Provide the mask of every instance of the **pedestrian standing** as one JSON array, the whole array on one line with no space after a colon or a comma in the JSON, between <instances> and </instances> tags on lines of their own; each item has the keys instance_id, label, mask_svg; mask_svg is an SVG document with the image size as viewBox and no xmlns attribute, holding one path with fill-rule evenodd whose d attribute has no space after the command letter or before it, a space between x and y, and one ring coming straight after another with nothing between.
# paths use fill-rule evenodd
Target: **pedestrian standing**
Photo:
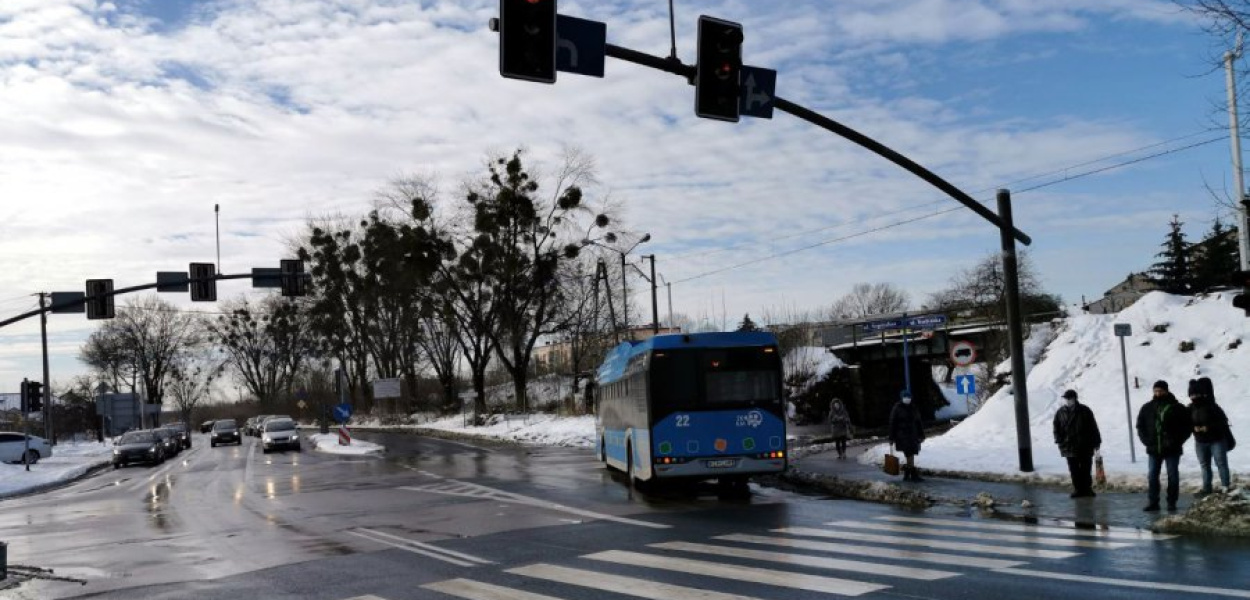
<instances>
[{"instance_id":1,"label":"pedestrian standing","mask_svg":"<svg viewBox=\"0 0 1250 600\"><path fill-rule=\"evenodd\" d=\"M1212 382L1205 377L1197 380L1190 380L1188 394L1191 400L1190 413L1195 443L1195 452L1202 471L1202 489L1196 496L1203 497L1213 492L1213 477L1211 465L1213 458L1219 473L1221 483L1225 491L1232 486L1227 456L1233 438L1227 415L1215 401Z\"/></svg>"},{"instance_id":2,"label":"pedestrian standing","mask_svg":"<svg viewBox=\"0 0 1250 600\"><path fill-rule=\"evenodd\" d=\"M893 407L889 421L889 441L905 456L906 464L903 468L904 480L918 482L922 481L919 471L914 462L914 458L920 451L922 442L924 438L924 431L919 411L912 403L912 398L909 392L903 391L899 400Z\"/></svg>"},{"instance_id":3,"label":"pedestrian standing","mask_svg":"<svg viewBox=\"0 0 1250 600\"><path fill-rule=\"evenodd\" d=\"M1136 425L1138 436L1147 452L1149 460L1148 483L1148 504L1143 510L1151 512L1160 510L1160 475L1162 468L1166 465L1168 478L1167 495L1167 509L1175 512L1179 493L1179 478L1178 467L1184 443L1193 432L1188 408L1180 404L1170 392L1166 381L1156 381L1152 389L1153 398L1143 406L1138 415Z\"/></svg>"},{"instance_id":4,"label":"pedestrian standing","mask_svg":"<svg viewBox=\"0 0 1250 600\"><path fill-rule=\"evenodd\" d=\"M1053 423L1054 440L1068 464L1074 491L1070 496L1074 498L1092 497L1097 496L1092 488L1093 484L1091 472L1094 452L1101 446L1100 432L1092 409L1078 402L1078 393L1070 389L1063 392L1064 405L1056 412Z\"/></svg>"},{"instance_id":5,"label":"pedestrian standing","mask_svg":"<svg viewBox=\"0 0 1250 600\"><path fill-rule=\"evenodd\" d=\"M839 459L846 459L847 440L852 434L852 426L849 414L841 400L837 398L833 398L830 405L829 412L830 433L834 441Z\"/></svg>"}]
</instances>

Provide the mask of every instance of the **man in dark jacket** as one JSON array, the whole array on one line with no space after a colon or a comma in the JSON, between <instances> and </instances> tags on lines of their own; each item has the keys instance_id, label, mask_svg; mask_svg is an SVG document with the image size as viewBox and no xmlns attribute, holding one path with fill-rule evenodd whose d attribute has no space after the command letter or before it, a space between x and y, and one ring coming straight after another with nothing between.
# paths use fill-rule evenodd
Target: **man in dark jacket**
<instances>
[{"instance_id":1,"label":"man in dark jacket","mask_svg":"<svg viewBox=\"0 0 1250 600\"><path fill-rule=\"evenodd\" d=\"M1202 489L1196 496L1202 497L1213 493L1213 481L1211 463L1214 458L1224 489L1230 488L1231 480L1226 453L1230 450L1231 431L1227 415L1215 401L1213 394L1213 385L1209 378L1204 377L1197 380L1190 380L1188 392L1191 401L1190 412L1195 442L1195 450L1202 472Z\"/></svg>"},{"instance_id":2,"label":"man in dark jacket","mask_svg":"<svg viewBox=\"0 0 1250 600\"><path fill-rule=\"evenodd\" d=\"M1162 468L1166 464L1168 474L1167 507L1169 511L1175 511L1179 493L1179 479L1178 466L1184 443L1192 433L1192 426L1188 409L1171 394L1165 381L1157 381L1153 387L1153 398L1143 406L1138 415L1136 425L1138 437L1146 449L1149 460L1148 485L1148 504L1143 510L1150 512L1159 511L1160 475Z\"/></svg>"},{"instance_id":3,"label":"man in dark jacket","mask_svg":"<svg viewBox=\"0 0 1250 600\"><path fill-rule=\"evenodd\" d=\"M1074 490L1070 497L1077 498L1092 497L1096 495L1092 488L1093 482L1091 472L1094 452L1101 446L1101 436L1095 417L1091 409L1078 402L1078 394L1073 390L1069 389L1062 394L1066 404L1056 412L1053 424L1054 439L1061 453L1067 460Z\"/></svg>"},{"instance_id":4,"label":"man in dark jacket","mask_svg":"<svg viewBox=\"0 0 1250 600\"><path fill-rule=\"evenodd\" d=\"M900 401L893 407L889 420L889 441L905 456L906 464L903 468L904 480L918 482L922 481L918 469L914 463L914 456L920 452L921 444L924 438L924 432L919 410L913 405L911 395L905 391L901 395Z\"/></svg>"}]
</instances>

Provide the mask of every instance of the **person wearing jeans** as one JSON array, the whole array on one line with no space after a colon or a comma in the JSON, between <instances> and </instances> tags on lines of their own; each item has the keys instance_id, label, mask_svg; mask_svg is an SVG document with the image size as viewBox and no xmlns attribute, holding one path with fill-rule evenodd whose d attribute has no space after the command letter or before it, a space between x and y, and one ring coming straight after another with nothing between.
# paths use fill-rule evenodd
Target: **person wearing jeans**
<instances>
[{"instance_id":1,"label":"person wearing jeans","mask_svg":"<svg viewBox=\"0 0 1250 600\"><path fill-rule=\"evenodd\" d=\"M1184 443L1192 433L1192 425L1188 408L1181 404L1169 390L1166 381L1157 381L1153 387L1153 398L1140 409L1136 422L1137 434L1149 456L1148 493L1148 504L1143 510L1151 512L1160 510L1160 472L1166 463L1168 473L1167 506L1169 511L1176 511L1179 492L1179 479L1178 466Z\"/></svg>"},{"instance_id":2,"label":"person wearing jeans","mask_svg":"<svg viewBox=\"0 0 1250 600\"><path fill-rule=\"evenodd\" d=\"M1196 380L1190 380L1188 394L1191 400L1190 412L1195 444L1195 452L1202 471L1202 490L1196 495L1200 497L1213 493L1213 481L1211 463L1213 459L1219 472L1222 485L1226 489L1230 487L1231 479L1226 455L1231 448L1232 435L1227 415L1215 401L1213 391L1213 386L1209 378L1204 377Z\"/></svg>"},{"instance_id":3,"label":"person wearing jeans","mask_svg":"<svg viewBox=\"0 0 1250 600\"><path fill-rule=\"evenodd\" d=\"M1227 457L1227 441L1221 441L1209 443L1195 442L1196 454L1202 470L1202 489L1198 495L1205 496L1213 493L1213 474L1211 464L1213 459L1223 487L1227 489L1231 487L1231 479Z\"/></svg>"},{"instance_id":4,"label":"person wearing jeans","mask_svg":"<svg viewBox=\"0 0 1250 600\"><path fill-rule=\"evenodd\" d=\"M1166 463L1168 481L1166 493L1168 511L1173 511L1177 509L1177 501L1179 497L1179 476L1178 469L1180 457L1179 453L1164 456L1157 454L1148 454L1149 461L1148 488L1148 506L1144 509L1148 512L1158 511L1161 487L1160 478L1163 467Z\"/></svg>"}]
</instances>

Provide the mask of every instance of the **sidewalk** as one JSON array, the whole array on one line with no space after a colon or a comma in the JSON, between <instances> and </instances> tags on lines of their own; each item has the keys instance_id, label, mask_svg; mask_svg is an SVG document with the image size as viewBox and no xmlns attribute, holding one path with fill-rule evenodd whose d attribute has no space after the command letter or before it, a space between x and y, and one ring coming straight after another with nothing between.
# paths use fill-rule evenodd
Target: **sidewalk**
<instances>
[{"instance_id":1,"label":"sidewalk","mask_svg":"<svg viewBox=\"0 0 1250 600\"><path fill-rule=\"evenodd\" d=\"M1113 526L1149 529L1155 519L1184 512L1194 501L1192 494L1181 493L1177 513L1146 513L1141 510L1146 504L1145 494L1134 492L1099 492L1096 498L1073 499L1069 497L1070 488L1008 482L992 482L938 477L924 474L923 454L918 457L917 465L922 469L923 483L904 482L901 476L888 476L879 467L859 463L857 455L874 446L876 442L848 447L848 458L839 461L833 449L791 460L791 469L802 473L848 481L895 485L903 489L927 495L939 504L967 505L973 510L981 510L970 503L982 492L994 497L993 512L1020 518L1054 519L1074 522L1084 526ZM1021 505L1026 500L1032 505L1028 509Z\"/></svg>"}]
</instances>

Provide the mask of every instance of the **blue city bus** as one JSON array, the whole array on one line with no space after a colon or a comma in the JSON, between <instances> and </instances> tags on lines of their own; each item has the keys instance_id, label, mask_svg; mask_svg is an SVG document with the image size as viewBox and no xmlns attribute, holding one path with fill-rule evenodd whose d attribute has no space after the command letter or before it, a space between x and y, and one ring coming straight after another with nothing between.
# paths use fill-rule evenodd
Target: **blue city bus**
<instances>
[{"instance_id":1,"label":"blue city bus","mask_svg":"<svg viewBox=\"0 0 1250 600\"><path fill-rule=\"evenodd\" d=\"M609 467L626 472L631 484L668 479L717 479L719 483L745 489L748 476L783 472L787 466L785 412L782 390L782 364L775 335L764 332L713 333L660 335L644 341L621 343L609 353L597 374L597 435L599 459Z\"/></svg>"}]
</instances>

